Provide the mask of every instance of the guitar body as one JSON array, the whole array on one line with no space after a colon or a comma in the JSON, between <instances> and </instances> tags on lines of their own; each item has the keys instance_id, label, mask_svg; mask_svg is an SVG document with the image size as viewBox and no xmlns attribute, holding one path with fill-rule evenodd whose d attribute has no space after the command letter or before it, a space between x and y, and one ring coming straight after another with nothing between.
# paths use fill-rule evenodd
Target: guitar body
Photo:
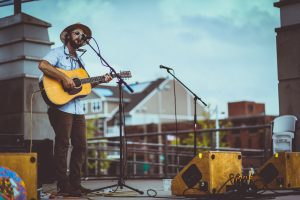
<instances>
[{"instance_id":1,"label":"guitar body","mask_svg":"<svg viewBox=\"0 0 300 200\"><path fill-rule=\"evenodd\" d=\"M89 83L82 84L80 79L89 78L88 74L84 69L80 68L73 70L65 70L58 68L56 69L62 72L69 77L75 82L76 87L70 90L65 90L61 82L57 81L57 80L50 77L44 75L43 79L40 83L40 87L43 91L42 90L42 95L45 101L48 105L56 107L60 107L64 105L72 100L76 98L83 97L87 95L91 92L91 84Z\"/></svg>"}]
</instances>

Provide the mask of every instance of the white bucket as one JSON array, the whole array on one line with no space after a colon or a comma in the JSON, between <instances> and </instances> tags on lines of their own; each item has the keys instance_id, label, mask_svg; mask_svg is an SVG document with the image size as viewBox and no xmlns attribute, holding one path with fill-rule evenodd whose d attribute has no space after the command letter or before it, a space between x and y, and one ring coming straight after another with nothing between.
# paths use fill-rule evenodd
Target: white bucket
<instances>
[{"instance_id":1,"label":"white bucket","mask_svg":"<svg viewBox=\"0 0 300 200\"><path fill-rule=\"evenodd\" d=\"M171 191L171 187L172 179L163 179L163 191Z\"/></svg>"}]
</instances>

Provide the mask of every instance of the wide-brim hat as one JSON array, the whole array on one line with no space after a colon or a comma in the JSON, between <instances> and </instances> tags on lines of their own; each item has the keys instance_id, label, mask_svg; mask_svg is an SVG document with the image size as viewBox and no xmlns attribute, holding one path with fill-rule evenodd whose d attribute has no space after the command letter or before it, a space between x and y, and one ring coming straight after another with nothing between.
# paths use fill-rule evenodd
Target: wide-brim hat
<instances>
[{"instance_id":1,"label":"wide-brim hat","mask_svg":"<svg viewBox=\"0 0 300 200\"><path fill-rule=\"evenodd\" d=\"M92 36L92 32L90 28L87 26L80 23L77 23L73 24L67 27L61 32L60 37L61 41L64 43L65 43L65 39L67 34L76 29L80 29L83 30L84 34L89 38ZM84 45L87 43L85 42L82 44Z\"/></svg>"}]
</instances>

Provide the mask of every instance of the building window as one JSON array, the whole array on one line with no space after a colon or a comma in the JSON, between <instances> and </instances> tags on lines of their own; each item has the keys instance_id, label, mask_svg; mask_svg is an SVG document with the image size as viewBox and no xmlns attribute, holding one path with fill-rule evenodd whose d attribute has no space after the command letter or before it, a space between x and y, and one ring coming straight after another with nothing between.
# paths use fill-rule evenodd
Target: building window
<instances>
[{"instance_id":1,"label":"building window","mask_svg":"<svg viewBox=\"0 0 300 200\"><path fill-rule=\"evenodd\" d=\"M248 105L248 111L249 113L253 113L254 109L253 105Z\"/></svg>"},{"instance_id":2,"label":"building window","mask_svg":"<svg viewBox=\"0 0 300 200\"><path fill-rule=\"evenodd\" d=\"M91 102L91 111L94 112L101 112L102 110L102 101L100 100L95 100Z\"/></svg>"},{"instance_id":3,"label":"building window","mask_svg":"<svg viewBox=\"0 0 300 200\"><path fill-rule=\"evenodd\" d=\"M100 118L96 120L96 125L95 123L97 133L98 135L96 136L105 136L103 135L104 131L104 120Z\"/></svg>"},{"instance_id":4,"label":"building window","mask_svg":"<svg viewBox=\"0 0 300 200\"><path fill-rule=\"evenodd\" d=\"M82 107L84 113L85 115L88 111L88 103L85 101L80 101L80 103Z\"/></svg>"}]
</instances>

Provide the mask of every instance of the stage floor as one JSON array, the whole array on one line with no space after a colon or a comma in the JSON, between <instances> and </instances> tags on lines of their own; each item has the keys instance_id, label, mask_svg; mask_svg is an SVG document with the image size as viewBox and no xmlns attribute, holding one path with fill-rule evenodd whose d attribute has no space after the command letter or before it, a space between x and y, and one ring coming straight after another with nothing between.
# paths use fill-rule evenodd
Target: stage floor
<instances>
[{"instance_id":1,"label":"stage floor","mask_svg":"<svg viewBox=\"0 0 300 200\"><path fill-rule=\"evenodd\" d=\"M162 199L186 199L190 200L195 199L207 200L226 199L234 199L238 200L247 199L259 199L264 200L268 199L283 200L296 200L300 199L300 192L295 193L295 191L292 192L288 191L278 191L279 193L268 191L263 194L259 196L253 197L248 197L250 196L244 198L240 196L216 197L206 197L192 198L173 196L171 195L171 191L165 191L163 185L163 180L155 179L140 179L138 180L126 180L125 183L129 186L135 188L144 192L144 196L139 194L126 188L121 189L119 188L114 192L113 192L116 188L107 189L103 192L92 193L86 196L78 198L66 198L58 197L55 199L78 199L82 200L87 199L93 200L104 199L113 199L136 200L143 199L147 200ZM95 189L100 188L118 183L116 180L88 180L82 182L82 185L90 189ZM40 200L45 200L50 198L50 194L56 191L56 187L55 184L43 184L43 192ZM157 193L156 197L151 197L147 195L147 189L150 195L154 195L156 193L153 191L149 191L149 189L155 190Z\"/></svg>"}]
</instances>

